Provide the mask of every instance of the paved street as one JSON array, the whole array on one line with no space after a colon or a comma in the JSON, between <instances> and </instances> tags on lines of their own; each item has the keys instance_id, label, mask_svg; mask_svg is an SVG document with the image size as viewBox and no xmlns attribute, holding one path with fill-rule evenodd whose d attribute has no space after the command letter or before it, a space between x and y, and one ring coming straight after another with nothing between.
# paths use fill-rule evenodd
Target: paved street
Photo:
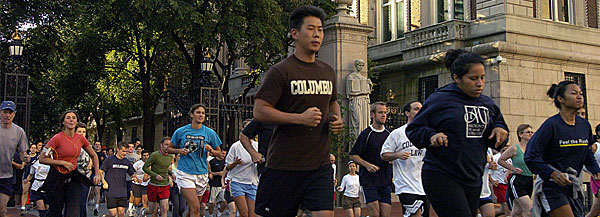
<instances>
[{"instance_id":1,"label":"paved street","mask_svg":"<svg viewBox=\"0 0 600 217\"><path fill-rule=\"evenodd\" d=\"M394 202L392 205L392 216L401 216L401 208L399 203ZM8 210L8 217L14 217L21 216L19 210L15 207L10 207ZM334 216L337 217L341 217L346 216L345 211L340 208L336 208ZM97 216L101 216L107 212L106 206L104 202L100 204L100 210L99 208L100 214ZM23 215L23 217L31 217L38 216L38 212L34 210L30 210L26 215ZM93 213L93 209L88 209L88 216L90 217L94 217ZM364 207L362 215L364 216L368 214L366 210ZM172 213L170 211L168 217L171 217ZM207 211L205 216L209 216ZM88 208L91 208L91 206L88 206Z\"/></svg>"}]
</instances>

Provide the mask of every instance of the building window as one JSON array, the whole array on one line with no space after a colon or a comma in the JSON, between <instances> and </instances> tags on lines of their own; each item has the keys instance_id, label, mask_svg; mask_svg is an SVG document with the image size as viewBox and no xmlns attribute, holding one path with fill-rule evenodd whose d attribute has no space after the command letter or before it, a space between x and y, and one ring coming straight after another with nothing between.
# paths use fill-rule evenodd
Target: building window
<instances>
[{"instance_id":1,"label":"building window","mask_svg":"<svg viewBox=\"0 0 600 217\"><path fill-rule=\"evenodd\" d=\"M567 22L573 24L574 24L573 18L573 0L541 0L541 19L547 19L555 21Z\"/></svg>"},{"instance_id":2,"label":"building window","mask_svg":"<svg viewBox=\"0 0 600 217\"><path fill-rule=\"evenodd\" d=\"M410 31L420 28L421 24L421 1L419 0L408 0L406 1L410 2L410 11L409 9L410 14L408 15L410 22Z\"/></svg>"},{"instance_id":3,"label":"building window","mask_svg":"<svg viewBox=\"0 0 600 217\"><path fill-rule=\"evenodd\" d=\"M131 134L131 141L134 141L137 137L138 139L137 134L137 127L132 127Z\"/></svg>"},{"instance_id":4,"label":"building window","mask_svg":"<svg viewBox=\"0 0 600 217\"><path fill-rule=\"evenodd\" d=\"M436 15L435 19L436 23L440 23L446 21L454 19L457 20L465 20L465 15L464 13L465 9L464 0L435 0L435 7Z\"/></svg>"},{"instance_id":5,"label":"building window","mask_svg":"<svg viewBox=\"0 0 600 217\"><path fill-rule=\"evenodd\" d=\"M410 29L407 27L409 20L408 22L407 0L384 0L382 4L381 11L381 32L382 42L384 42L399 39L404 37L404 33ZM420 13L416 13L410 16L418 16ZM417 18L416 21L420 21Z\"/></svg>"},{"instance_id":6,"label":"building window","mask_svg":"<svg viewBox=\"0 0 600 217\"><path fill-rule=\"evenodd\" d=\"M421 102L425 102L426 99L432 94L433 94L438 87L438 78L437 74L432 76L422 77L418 79L418 100Z\"/></svg>"},{"instance_id":7,"label":"building window","mask_svg":"<svg viewBox=\"0 0 600 217\"><path fill-rule=\"evenodd\" d=\"M391 16L391 5L393 0L383 4L382 11L382 33L383 41L390 41L392 38L392 20L391 20L393 16Z\"/></svg>"},{"instance_id":8,"label":"building window","mask_svg":"<svg viewBox=\"0 0 600 217\"><path fill-rule=\"evenodd\" d=\"M584 101L584 106L586 114L588 114L587 97L586 90L586 86L585 75L583 74L578 73L564 72L565 80L566 80L575 82L581 89L583 93ZM587 119L587 115L586 115L586 119Z\"/></svg>"}]
</instances>

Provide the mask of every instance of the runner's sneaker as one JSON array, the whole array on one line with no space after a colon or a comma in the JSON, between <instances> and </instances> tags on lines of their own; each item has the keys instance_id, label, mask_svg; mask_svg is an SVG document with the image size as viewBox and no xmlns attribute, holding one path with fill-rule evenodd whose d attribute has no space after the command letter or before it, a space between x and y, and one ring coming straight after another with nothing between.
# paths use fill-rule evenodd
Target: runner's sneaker
<instances>
[{"instance_id":1,"label":"runner's sneaker","mask_svg":"<svg viewBox=\"0 0 600 217\"><path fill-rule=\"evenodd\" d=\"M94 216L98 216L98 209L96 208L94 208L93 212Z\"/></svg>"},{"instance_id":2,"label":"runner's sneaker","mask_svg":"<svg viewBox=\"0 0 600 217\"><path fill-rule=\"evenodd\" d=\"M131 217L135 217L135 212L136 214L135 208L130 208L132 209L128 209L127 212L127 216Z\"/></svg>"}]
</instances>

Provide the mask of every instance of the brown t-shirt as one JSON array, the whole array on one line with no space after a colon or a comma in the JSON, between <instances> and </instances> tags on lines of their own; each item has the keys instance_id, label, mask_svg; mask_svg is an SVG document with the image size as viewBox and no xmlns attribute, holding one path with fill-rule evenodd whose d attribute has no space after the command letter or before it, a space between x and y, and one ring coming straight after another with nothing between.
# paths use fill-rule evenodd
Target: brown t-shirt
<instances>
[{"instance_id":1,"label":"brown t-shirt","mask_svg":"<svg viewBox=\"0 0 600 217\"><path fill-rule=\"evenodd\" d=\"M301 171L314 170L323 165L329 165L329 151L330 147L329 126L329 104L337 99L337 95L335 73L332 67L318 59L313 63L305 63L293 55L269 68L256 97L266 101L280 111L290 113L302 113L309 108L314 107L319 108L323 115L321 122L317 127L308 127L303 125L289 124L281 124L276 126L268 151L266 167L281 170Z\"/></svg>"}]
</instances>

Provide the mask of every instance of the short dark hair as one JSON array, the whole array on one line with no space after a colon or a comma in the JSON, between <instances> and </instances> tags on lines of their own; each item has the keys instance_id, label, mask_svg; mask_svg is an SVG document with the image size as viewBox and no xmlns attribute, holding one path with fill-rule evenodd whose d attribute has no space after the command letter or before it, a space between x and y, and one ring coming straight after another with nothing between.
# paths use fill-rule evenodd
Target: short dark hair
<instances>
[{"instance_id":1,"label":"short dark hair","mask_svg":"<svg viewBox=\"0 0 600 217\"><path fill-rule=\"evenodd\" d=\"M121 141L119 142L118 142L116 147L119 149L122 148L128 148L130 143L129 142Z\"/></svg>"},{"instance_id":2,"label":"short dark hair","mask_svg":"<svg viewBox=\"0 0 600 217\"><path fill-rule=\"evenodd\" d=\"M559 108L560 110L561 106L561 105L557 98L559 96L563 98L564 100L565 96L565 94L568 85L573 84L578 85L572 81L565 80L563 81L562 81L557 84L552 84L552 85L547 92L548 96L553 99L555 107Z\"/></svg>"},{"instance_id":3,"label":"short dark hair","mask_svg":"<svg viewBox=\"0 0 600 217\"><path fill-rule=\"evenodd\" d=\"M446 52L444 64L447 69L450 70L451 74L456 74L460 78L466 74L467 74L471 67L475 64L479 63L483 65L485 60L478 54L466 51L462 49L451 49Z\"/></svg>"},{"instance_id":4,"label":"short dark hair","mask_svg":"<svg viewBox=\"0 0 600 217\"><path fill-rule=\"evenodd\" d=\"M163 144L165 142L163 141L169 140L172 138L168 136L165 136L167 137L163 137L160 141L160 144Z\"/></svg>"},{"instance_id":5,"label":"short dark hair","mask_svg":"<svg viewBox=\"0 0 600 217\"><path fill-rule=\"evenodd\" d=\"M314 16L315 17L319 18L323 24L325 23L326 15L322 8L310 5L303 5L294 9L291 14L289 18L289 21L290 29L295 29L300 30L302 25L303 25L303 21L304 17Z\"/></svg>"},{"instance_id":6,"label":"short dark hair","mask_svg":"<svg viewBox=\"0 0 600 217\"><path fill-rule=\"evenodd\" d=\"M532 128L532 126L528 124L522 124L517 127L517 135L519 143L521 140L520 134L524 132L523 131L529 128Z\"/></svg>"},{"instance_id":7,"label":"short dark hair","mask_svg":"<svg viewBox=\"0 0 600 217\"><path fill-rule=\"evenodd\" d=\"M82 128L86 129L86 125L84 123L78 122L78 123L76 128Z\"/></svg>"},{"instance_id":8,"label":"short dark hair","mask_svg":"<svg viewBox=\"0 0 600 217\"><path fill-rule=\"evenodd\" d=\"M191 106L189 112L188 110L188 115L191 114L193 114L196 109L200 108L200 107L204 109L206 113L206 106L200 103L196 104L195 104Z\"/></svg>"},{"instance_id":9,"label":"short dark hair","mask_svg":"<svg viewBox=\"0 0 600 217\"><path fill-rule=\"evenodd\" d=\"M150 154L150 151L145 149L141 151L143 152L141 153L142 155L146 153Z\"/></svg>"},{"instance_id":10,"label":"short dark hair","mask_svg":"<svg viewBox=\"0 0 600 217\"><path fill-rule=\"evenodd\" d=\"M416 102L420 102L417 100L413 100L408 102L404 105L402 112L402 114L405 114L405 112L410 112L412 104Z\"/></svg>"}]
</instances>

